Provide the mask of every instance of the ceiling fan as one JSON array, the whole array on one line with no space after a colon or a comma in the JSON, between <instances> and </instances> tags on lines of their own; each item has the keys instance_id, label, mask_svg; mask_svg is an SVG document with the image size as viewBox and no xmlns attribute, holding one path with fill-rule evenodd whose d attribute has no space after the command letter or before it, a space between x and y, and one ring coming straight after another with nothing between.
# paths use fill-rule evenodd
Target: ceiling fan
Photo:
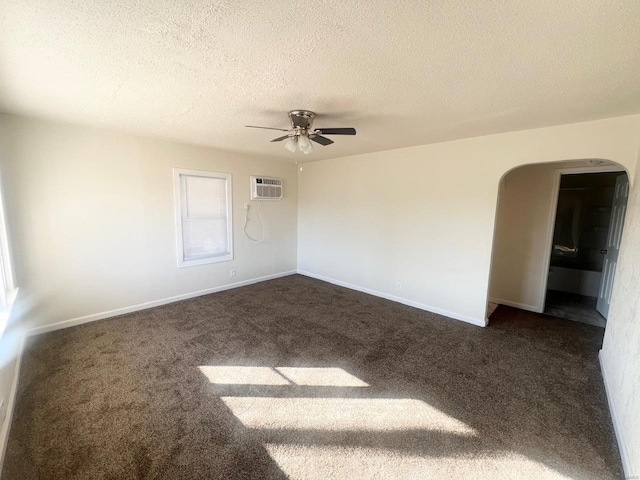
<instances>
[{"instance_id":1,"label":"ceiling fan","mask_svg":"<svg viewBox=\"0 0 640 480\"><path fill-rule=\"evenodd\" d=\"M313 122L316 116L315 112L304 110L293 110L288 113L292 127L288 129L246 125L249 128L255 128L275 130L288 132L286 135L273 139L272 142L276 142L285 141L284 146L286 149L293 153L298 149L305 154L310 154L313 150L312 141L324 146L334 143L335 142L324 135L356 135L356 130L353 128L327 128L313 129Z\"/></svg>"}]
</instances>

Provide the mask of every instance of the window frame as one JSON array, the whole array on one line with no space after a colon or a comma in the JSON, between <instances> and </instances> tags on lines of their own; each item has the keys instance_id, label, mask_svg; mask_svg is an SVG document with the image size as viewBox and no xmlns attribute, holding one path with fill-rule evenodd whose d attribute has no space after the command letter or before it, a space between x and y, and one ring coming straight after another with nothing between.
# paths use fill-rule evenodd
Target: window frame
<instances>
[{"instance_id":1,"label":"window frame","mask_svg":"<svg viewBox=\"0 0 640 480\"><path fill-rule=\"evenodd\" d=\"M4 204L4 196L0 189L0 310L8 310L11 306L16 295L17 291L14 280L11 253L9 245L9 240L7 230L7 225Z\"/></svg>"},{"instance_id":2,"label":"window frame","mask_svg":"<svg viewBox=\"0 0 640 480\"><path fill-rule=\"evenodd\" d=\"M233 250L233 230L232 207L232 177L231 173L215 172L178 168L173 168L174 182L174 193L177 251L177 268L183 268L218 263L228 261L232 261L234 257ZM183 216L183 209L186 203L186 192L183 188L182 177L187 176L221 179L225 180L226 208L228 253L224 255L212 256L189 260L185 260L184 249Z\"/></svg>"},{"instance_id":3,"label":"window frame","mask_svg":"<svg viewBox=\"0 0 640 480\"><path fill-rule=\"evenodd\" d=\"M0 190L0 338L2 338L5 332L10 313L18 292L14 279L12 262L4 204L4 197Z\"/></svg>"}]
</instances>

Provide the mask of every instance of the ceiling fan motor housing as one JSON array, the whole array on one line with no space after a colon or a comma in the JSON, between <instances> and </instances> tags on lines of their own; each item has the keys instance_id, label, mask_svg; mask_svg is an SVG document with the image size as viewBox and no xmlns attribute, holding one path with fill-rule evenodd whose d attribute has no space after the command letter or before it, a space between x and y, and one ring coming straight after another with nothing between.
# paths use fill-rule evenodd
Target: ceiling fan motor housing
<instances>
[{"instance_id":1,"label":"ceiling fan motor housing","mask_svg":"<svg viewBox=\"0 0 640 480\"><path fill-rule=\"evenodd\" d=\"M294 110L289 112L289 116L292 126L296 130L303 131L308 134L311 129L316 115L314 112L306 110Z\"/></svg>"}]
</instances>

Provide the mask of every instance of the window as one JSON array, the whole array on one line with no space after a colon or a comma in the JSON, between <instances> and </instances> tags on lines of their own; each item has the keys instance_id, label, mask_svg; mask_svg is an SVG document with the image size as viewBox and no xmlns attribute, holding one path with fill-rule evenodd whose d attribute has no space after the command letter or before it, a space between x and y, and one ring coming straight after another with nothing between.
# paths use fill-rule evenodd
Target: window
<instances>
[{"instance_id":1,"label":"window","mask_svg":"<svg viewBox=\"0 0 640 480\"><path fill-rule=\"evenodd\" d=\"M233 260L232 241L231 202L231 174L217 173L192 170L174 169L178 256L178 267L185 267Z\"/></svg>"}]
</instances>

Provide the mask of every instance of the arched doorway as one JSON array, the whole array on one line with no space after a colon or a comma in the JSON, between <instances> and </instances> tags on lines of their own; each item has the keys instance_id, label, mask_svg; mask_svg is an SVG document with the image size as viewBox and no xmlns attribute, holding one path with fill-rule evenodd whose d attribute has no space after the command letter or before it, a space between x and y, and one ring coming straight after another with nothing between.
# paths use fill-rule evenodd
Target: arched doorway
<instances>
[{"instance_id":1,"label":"arched doorway","mask_svg":"<svg viewBox=\"0 0 640 480\"><path fill-rule=\"evenodd\" d=\"M625 169L616 163L602 160L584 160L525 165L507 172L500 181L489 292L488 318L495 305L506 305L521 309L604 327L614 279L628 193L628 177Z\"/></svg>"}]
</instances>

